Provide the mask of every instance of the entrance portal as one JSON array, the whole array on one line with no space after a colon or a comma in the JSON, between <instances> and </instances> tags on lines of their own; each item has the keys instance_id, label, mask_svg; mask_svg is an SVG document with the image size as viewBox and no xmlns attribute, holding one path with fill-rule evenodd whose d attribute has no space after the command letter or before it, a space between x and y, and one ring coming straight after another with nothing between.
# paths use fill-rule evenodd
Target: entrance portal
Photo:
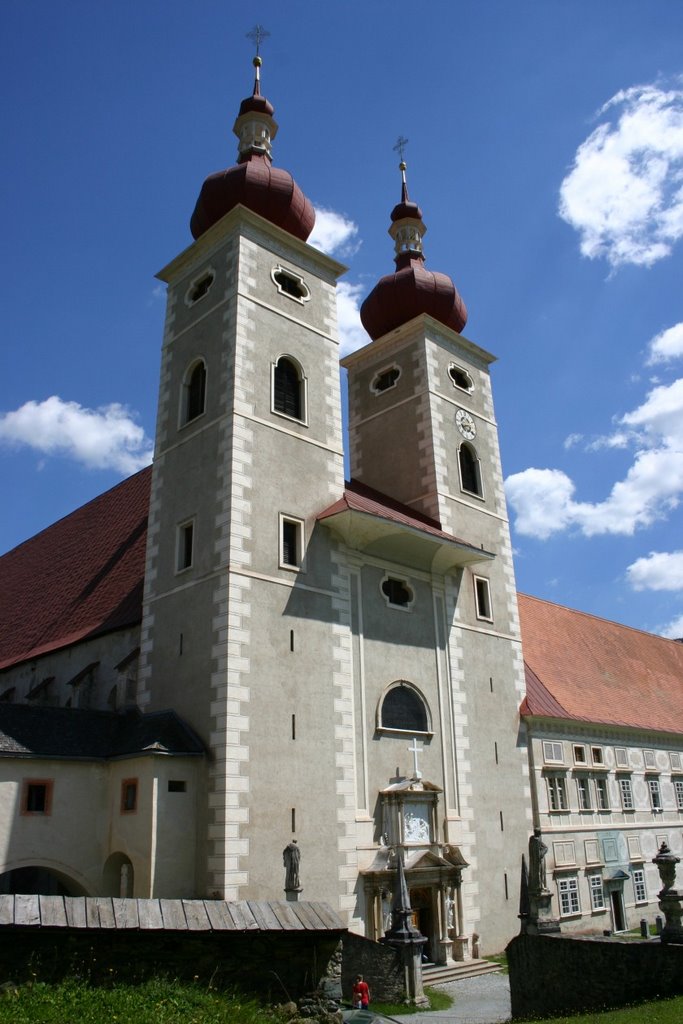
<instances>
[{"instance_id":1,"label":"entrance portal","mask_svg":"<svg viewBox=\"0 0 683 1024\"><path fill-rule=\"evenodd\" d=\"M625 930L625 923L623 903L623 896L621 890L614 890L610 893L613 925L613 931L621 931Z\"/></svg>"}]
</instances>

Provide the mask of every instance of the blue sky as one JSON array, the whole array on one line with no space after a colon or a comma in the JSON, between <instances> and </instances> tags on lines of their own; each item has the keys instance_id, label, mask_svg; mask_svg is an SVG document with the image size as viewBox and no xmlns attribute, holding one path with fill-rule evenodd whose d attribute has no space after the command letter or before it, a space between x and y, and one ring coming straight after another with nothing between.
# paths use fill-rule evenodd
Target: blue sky
<instances>
[{"instance_id":1,"label":"blue sky","mask_svg":"<svg viewBox=\"0 0 683 1024\"><path fill-rule=\"evenodd\" d=\"M276 108L275 163L290 170L319 211L317 242L350 266L340 296L346 347L361 343L355 308L381 275L393 269L388 217L401 188L394 143L406 135L409 191L425 212L427 266L451 274L470 311L464 334L500 358L493 368L494 393L509 500L519 589L638 627L683 636L683 549L680 502L683 491L683 10L680 0L519 0L435 0L419 5L398 0L237 4L224 0L55 4L38 0L6 0L0 13L4 52L0 65L3 148L0 197L4 242L0 368L1 551L15 545L112 485L148 459L154 423L164 298L154 273L190 242L188 220L206 174L234 163L237 143L230 130L240 101L252 89L251 46L245 34L259 21L271 32L263 47L263 90Z\"/></svg>"}]
</instances>

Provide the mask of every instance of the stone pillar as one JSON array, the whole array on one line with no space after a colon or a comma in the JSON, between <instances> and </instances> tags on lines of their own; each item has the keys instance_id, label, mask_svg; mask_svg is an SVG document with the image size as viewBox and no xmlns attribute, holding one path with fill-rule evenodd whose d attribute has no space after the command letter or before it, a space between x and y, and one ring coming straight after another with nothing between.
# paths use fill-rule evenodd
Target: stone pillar
<instances>
[{"instance_id":1,"label":"stone pillar","mask_svg":"<svg viewBox=\"0 0 683 1024\"><path fill-rule=\"evenodd\" d=\"M439 902L440 933L439 937L438 964L449 965L453 963L453 946L452 941L449 936L449 906L448 895L446 886L441 886L438 892Z\"/></svg>"}]
</instances>

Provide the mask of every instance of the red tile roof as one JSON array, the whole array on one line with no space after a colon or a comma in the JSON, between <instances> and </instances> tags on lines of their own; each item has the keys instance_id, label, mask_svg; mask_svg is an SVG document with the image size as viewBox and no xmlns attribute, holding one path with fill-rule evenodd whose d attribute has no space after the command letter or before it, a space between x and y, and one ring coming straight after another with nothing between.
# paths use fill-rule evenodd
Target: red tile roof
<instances>
[{"instance_id":1,"label":"red tile roof","mask_svg":"<svg viewBox=\"0 0 683 1024\"><path fill-rule=\"evenodd\" d=\"M140 621L151 469L146 468L90 502L0 558L0 669L99 634L133 625Z\"/></svg>"},{"instance_id":2,"label":"red tile roof","mask_svg":"<svg viewBox=\"0 0 683 1024\"><path fill-rule=\"evenodd\" d=\"M683 732L683 644L535 598L519 594L522 639L527 681L527 695L521 710L523 714L563 718L670 732Z\"/></svg>"}]
</instances>

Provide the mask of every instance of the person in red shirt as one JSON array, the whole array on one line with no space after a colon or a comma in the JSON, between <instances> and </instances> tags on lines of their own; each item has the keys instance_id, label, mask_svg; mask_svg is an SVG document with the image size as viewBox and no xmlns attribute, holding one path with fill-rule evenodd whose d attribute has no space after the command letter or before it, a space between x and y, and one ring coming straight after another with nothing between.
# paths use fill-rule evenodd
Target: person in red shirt
<instances>
[{"instance_id":1,"label":"person in red shirt","mask_svg":"<svg viewBox=\"0 0 683 1024\"><path fill-rule=\"evenodd\" d=\"M363 980L363 975L358 974L353 989L353 1004L355 1008L368 1008L370 996L368 984Z\"/></svg>"}]
</instances>

